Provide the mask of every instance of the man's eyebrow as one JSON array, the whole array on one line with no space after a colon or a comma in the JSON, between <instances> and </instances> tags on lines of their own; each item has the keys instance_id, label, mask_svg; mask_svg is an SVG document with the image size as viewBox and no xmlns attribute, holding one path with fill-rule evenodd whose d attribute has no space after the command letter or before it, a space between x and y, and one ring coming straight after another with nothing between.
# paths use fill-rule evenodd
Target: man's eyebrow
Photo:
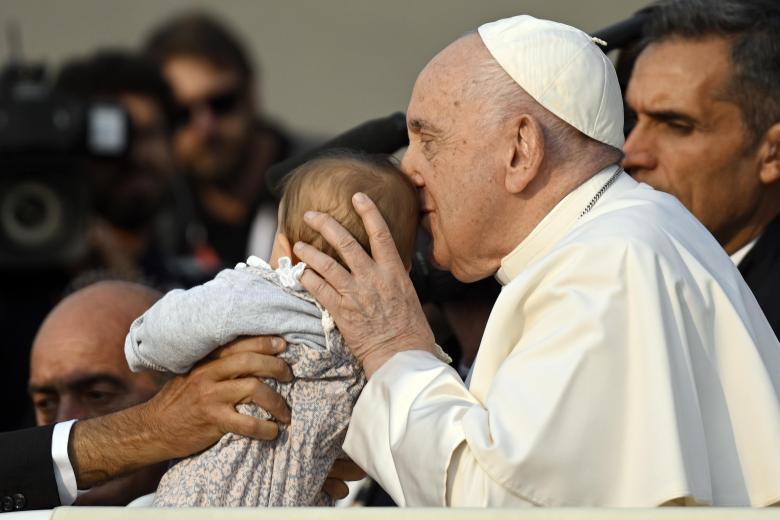
<instances>
[{"instance_id":1,"label":"man's eyebrow","mask_svg":"<svg viewBox=\"0 0 780 520\"><path fill-rule=\"evenodd\" d=\"M63 382L62 385L38 385L30 384L27 392L32 393L38 392L43 393L55 393L58 386L79 390L95 384L106 383L115 387L120 390L127 390L127 384L115 375L108 373L97 373L86 375L77 375Z\"/></svg>"},{"instance_id":2,"label":"man's eyebrow","mask_svg":"<svg viewBox=\"0 0 780 520\"><path fill-rule=\"evenodd\" d=\"M56 388L51 385L39 385L29 384L28 387L28 394L39 393L56 393Z\"/></svg>"},{"instance_id":3,"label":"man's eyebrow","mask_svg":"<svg viewBox=\"0 0 780 520\"><path fill-rule=\"evenodd\" d=\"M653 119L663 122L668 122L672 121L683 122L693 125L698 123L698 120L691 115L673 110L657 110L655 111L645 111L646 114Z\"/></svg>"},{"instance_id":4,"label":"man's eyebrow","mask_svg":"<svg viewBox=\"0 0 780 520\"><path fill-rule=\"evenodd\" d=\"M416 133L425 132L440 133L440 130L436 126L429 122L422 119L417 118L413 118L408 121L408 126L410 130Z\"/></svg>"},{"instance_id":5,"label":"man's eyebrow","mask_svg":"<svg viewBox=\"0 0 780 520\"><path fill-rule=\"evenodd\" d=\"M76 379L70 382L69 386L80 389L101 383L105 383L115 387L120 390L127 390L127 384L115 375L108 373L96 373L88 376Z\"/></svg>"}]
</instances>

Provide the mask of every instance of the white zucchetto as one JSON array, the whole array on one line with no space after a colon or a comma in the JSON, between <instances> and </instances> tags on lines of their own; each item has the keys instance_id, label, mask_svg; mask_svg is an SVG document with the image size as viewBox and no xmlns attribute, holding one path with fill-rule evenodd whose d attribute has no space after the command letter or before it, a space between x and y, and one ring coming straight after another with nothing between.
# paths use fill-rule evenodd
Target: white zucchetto
<instances>
[{"instance_id":1,"label":"white zucchetto","mask_svg":"<svg viewBox=\"0 0 780 520\"><path fill-rule=\"evenodd\" d=\"M623 127L623 105L621 92L614 67L608 58L587 34L580 30L567 25L526 15L521 15L485 24L479 27L478 32L483 42L496 61L523 89L545 108L589 137L622 150L624 142Z\"/></svg>"}]
</instances>

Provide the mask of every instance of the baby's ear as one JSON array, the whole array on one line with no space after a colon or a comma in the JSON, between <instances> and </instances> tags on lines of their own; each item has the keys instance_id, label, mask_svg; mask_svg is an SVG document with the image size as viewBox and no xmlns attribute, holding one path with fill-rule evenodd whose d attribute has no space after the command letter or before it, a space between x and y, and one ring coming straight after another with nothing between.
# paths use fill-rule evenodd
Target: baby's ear
<instances>
[{"instance_id":1,"label":"baby's ear","mask_svg":"<svg viewBox=\"0 0 780 520\"><path fill-rule=\"evenodd\" d=\"M271 255L271 262L272 266L277 266L279 258L286 256L290 258L293 262L293 264L297 263L297 259L294 257L289 239L283 233L277 233L273 246L273 249Z\"/></svg>"},{"instance_id":2,"label":"baby's ear","mask_svg":"<svg viewBox=\"0 0 780 520\"><path fill-rule=\"evenodd\" d=\"M279 246L284 257L285 256L292 257L293 255L292 251L292 247L288 238L283 233L279 233L278 239L279 241Z\"/></svg>"}]
</instances>

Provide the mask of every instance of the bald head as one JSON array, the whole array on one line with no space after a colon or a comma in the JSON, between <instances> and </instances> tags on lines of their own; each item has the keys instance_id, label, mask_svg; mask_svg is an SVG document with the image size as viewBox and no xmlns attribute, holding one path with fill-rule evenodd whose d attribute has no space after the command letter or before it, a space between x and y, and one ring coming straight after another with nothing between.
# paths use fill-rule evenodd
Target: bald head
<instances>
[{"instance_id":1,"label":"bald head","mask_svg":"<svg viewBox=\"0 0 780 520\"><path fill-rule=\"evenodd\" d=\"M102 415L128 407L143 401L155 394L162 382L159 375L151 373L133 374L127 366L124 356L124 340L131 323L162 296L158 291L136 284L118 281L105 281L89 286L68 296L53 309L41 326L34 341L31 356L30 390L35 406L38 425L62 420Z\"/></svg>"},{"instance_id":2,"label":"bald head","mask_svg":"<svg viewBox=\"0 0 780 520\"><path fill-rule=\"evenodd\" d=\"M122 341L133 320L141 314L161 297L160 293L150 288L137 284L121 281L104 281L93 284L70 295L61 301L50 313L39 330L33 348L41 342L48 343L52 335L73 338L85 335L92 336L99 335L105 339L122 333Z\"/></svg>"},{"instance_id":3,"label":"bald head","mask_svg":"<svg viewBox=\"0 0 780 520\"><path fill-rule=\"evenodd\" d=\"M476 103L482 107L484 116L483 123L492 124L503 115L504 108L510 106L510 100L519 101L527 97L522 89L503 70L493 58L477 34L473 32L465 35L452 43L440 52L430 61L419 75L418 82L433 82L451 99Z\"/></svg>"}]
</instances>

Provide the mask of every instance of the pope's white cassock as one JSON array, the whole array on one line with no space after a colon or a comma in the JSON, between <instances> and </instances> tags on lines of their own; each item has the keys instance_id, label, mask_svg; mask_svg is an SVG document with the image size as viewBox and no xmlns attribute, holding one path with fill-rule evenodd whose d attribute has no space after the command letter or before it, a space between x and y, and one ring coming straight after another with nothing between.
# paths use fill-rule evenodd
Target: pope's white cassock
<instances>
[{"instance_id":1,"label":"pope's white cassock","mask_svg":"<svg viewBox=\"0 0 780 520\"><path fill-rule=\"evenodd\" d=\"M346 452L385 488L400 506L467 506L653 506L667 503L764 506L780 500L780 346L756 302L732 262L710 234L677 200L621 174L587 214L579 215L615 171L614 167L600 172L560 202L519 246L503 259L497 277L504 286L489 319L467 387L454 370L424 351L398 353L371 378L357 404L345 444Z\"/></svg>"}]
</instances>

